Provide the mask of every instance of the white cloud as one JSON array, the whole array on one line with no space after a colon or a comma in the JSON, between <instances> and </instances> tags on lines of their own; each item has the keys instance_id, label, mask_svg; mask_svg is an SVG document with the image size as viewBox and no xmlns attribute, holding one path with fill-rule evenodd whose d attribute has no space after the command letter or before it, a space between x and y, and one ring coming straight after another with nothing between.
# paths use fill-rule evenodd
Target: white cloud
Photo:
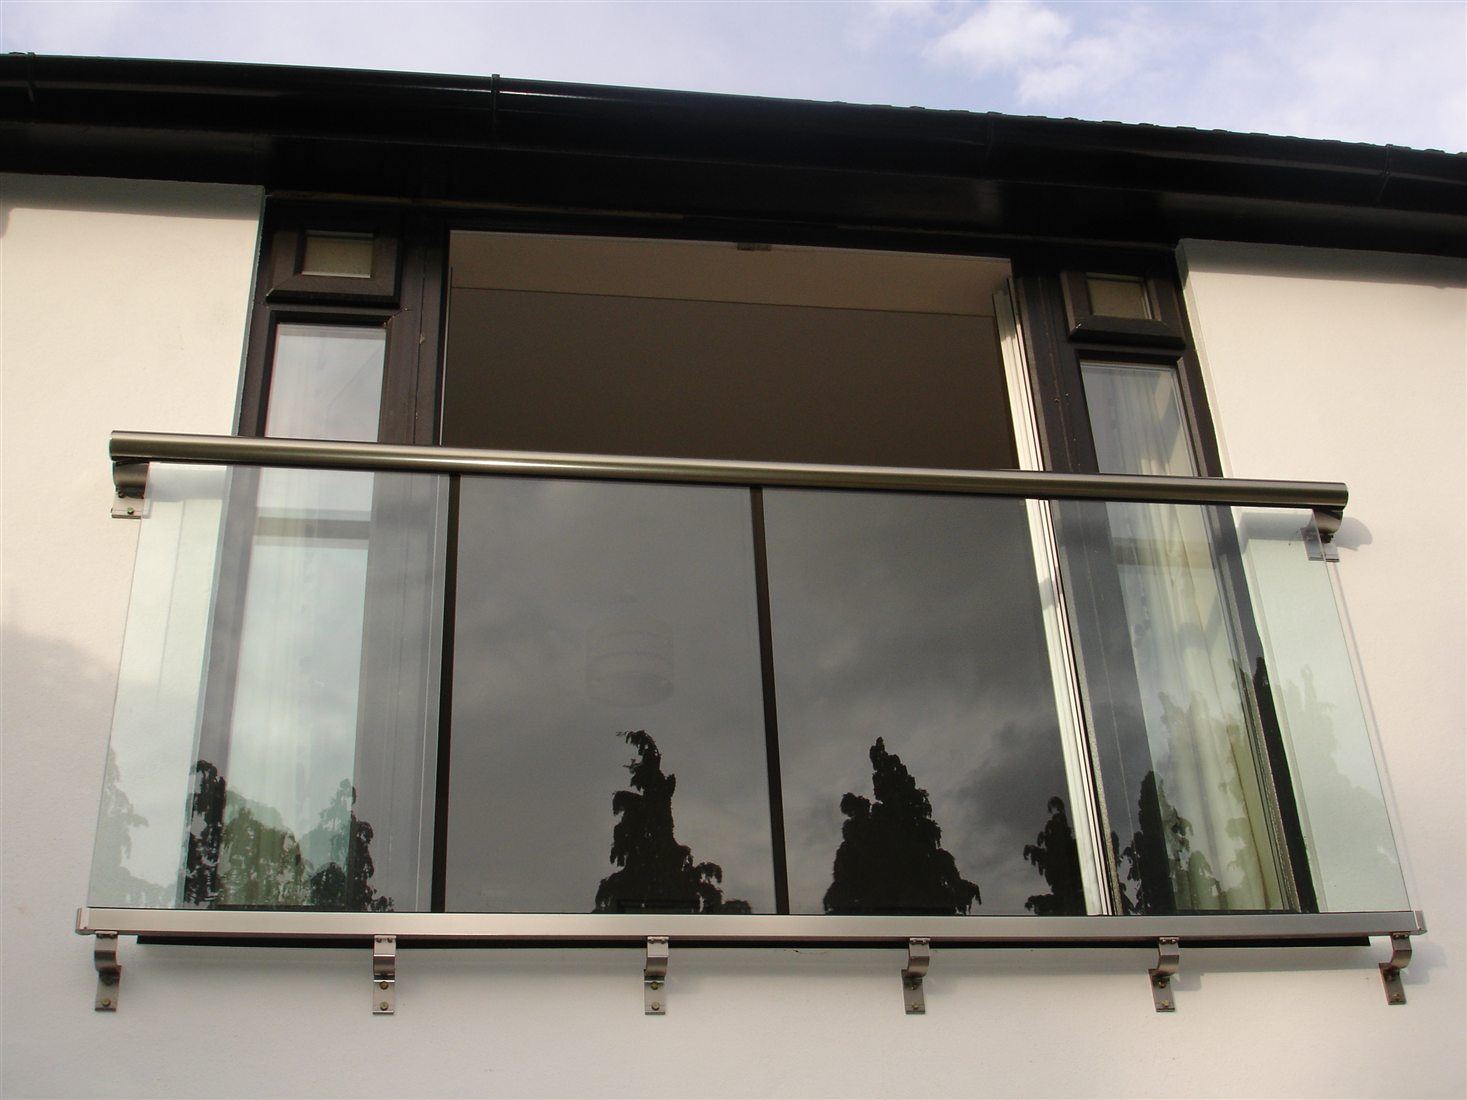
<instances>
[{"instance_id":1,"label":"white cloud","mask_svg":"<svg viewBox=\"0 0 1467 1100\"><path fill-rule=\"evenodd\" d=\"M1051 61L1064 45L1071 34L1071 21L1049 6L1036 0L990 0L931 43L928 54L939 60L960 63L979 73L1008 69L1021 69L1030 63Z\"/></svg>"},{"instance_id":2,"label":"white cloud","mask_svg":"<svg viewBox=\"0 0 1467 1100\"><path fill-rule=\"evenodd\" d=\"M1020 105L1061 109L1090 117L1075 105L1137 80L1148 66L1165 57L1169 36L1165 23L1156 17L1156 9L1135 4L1096 6L1087 10L1090 25L1081 30L1076 20L1055 6L1035 0L987 0L956 25L942 32L926 46L925 55L937 62L957 66L976 75L1001 74L1010 78Z\"/></svg>"}]
</instances>

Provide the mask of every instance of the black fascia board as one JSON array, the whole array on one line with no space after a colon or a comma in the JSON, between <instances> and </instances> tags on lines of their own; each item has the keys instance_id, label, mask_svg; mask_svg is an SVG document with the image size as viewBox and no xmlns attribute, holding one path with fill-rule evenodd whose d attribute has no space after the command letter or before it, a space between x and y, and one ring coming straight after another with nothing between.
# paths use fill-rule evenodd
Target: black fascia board
<instances>
[{"instance_id":1,"label":"black fascia board","mask_svg":"<svg viewBox=\"0 0 1467 1100\"><path fill-rule=\"evenodd\" d=\"M570 84L495 77L459 77L242 64L11 55L0 57L0 147L10 171L256 184L275 191L474 206L623 212L629 215L767 224L840 227L881 233L1170 245L1187 236L1467 256L1467 156L1397 147L1128 124Z\"/></svg>"}]
</instances>

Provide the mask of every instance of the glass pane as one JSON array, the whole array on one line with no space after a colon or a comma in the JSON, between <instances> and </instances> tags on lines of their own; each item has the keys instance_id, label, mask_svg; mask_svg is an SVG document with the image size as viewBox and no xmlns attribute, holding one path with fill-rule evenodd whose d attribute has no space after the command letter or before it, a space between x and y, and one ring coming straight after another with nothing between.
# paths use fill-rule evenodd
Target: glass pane
<instances>
[{"instance_id":1,"label":"glass pane","mask_svg":"<svg viewBox=\"0 0 1467 1100\"><path fill-rule=\"evenodd\" d=\"M1195 476L1197 472L1187 435L1180 392L1174 369L1165 368L1096 363L1081 364L1085 394L1100 473Z\"/></svg>"},{"instance_id":2,"label":"glass pane","mask_svg":"<svg viewBox=\"0 0 1467 1100\"><path fill-rule=\"evenodd\" d=\"M1316 893L1321 911L1346 912L1408 909L1409 905L1380 775L1368 708L1360 691L1329 568L1322 562L1317 532L1310 512L1249 509L1237 512L1240 541L1267 663L1271 693L1281 729Z\"/></svg>"},{"instance_id":3,"label":"glass pane","mask_svg":"<svg viewBox=\"0 0 1467 1100\"><path fill-rule=\"evenodd\" d=\"M303 259L300 273L306 275L357 278L371 278L373 262L373 236L368 234L308 232L305 239Z\"/></svg>"},{"instance_id":4,"label":"glass pane","mask_svg":"<svg viewBox=\"0 0 1467 1100\"><path fill-rule=\"evenodd\" d=\"M1255 657L1241 642L1224 587L1235 564L1218 560L1204 508L1184 506L1064 501L1056 510L1071 602L1073 634L1083 670L1082 687L1098 744L1112 842L1120 866L1123 909L1141 912L1294 909L1269 778L1269 764L1253 690Z\"/></svg>"},{"instance_id":5,"label":"glass pane","mask_svg":"<svg viewBox=\"0 0 1467 1100\"><path fill-rule=\"evenodd\" d=\"M189 830L189 791L195 760L223 502L229 471L216 467L169 466L153 462L148 473L148 517L139 522L137 551L88 896L91 905L150 908L180 907L182 877Z\"/></svg>"},{"instance_id":6,"label":"glass pane","mask_svg":"<svg viewBox=\"0 0 1467 1100\"><path fill-rule=\"evenodd\" d=\"M523 479L464 478L461 486L454 636L447 890L448 909L495 912L768 912L773 910L772 857L749 501L746 490Z\"/></svg>"},{"instance_id":7,"label":"glass pane","mask_svg":"<svg viewBox=\"0 0 1467 1100\"><path fill-rule=\"evenodd\" d=\"M431 744L436 736L443 543L443 481L428 475L329 474L323 471L195 468L153 463L149 475L150 514L142 525L92 881L91 904L403 910L427 908L433 798ZM323 509L312 503L324 475L357 480L335 507Z\"/></svg>"},{"instance_id":8,"label":"glass pane","mask_svg":"<svg viewBox=\"0 0 1467 1100\"><path fill-rule=\"evenodd\" d=\"M792 912L803 913L1074 914L1086 909L1072 822L1074 801L1067 777L1024 501L987 498L772 490L765 495L770 596Z\"/></svg>"},{"instance_id":9,"label":"glass pane","mask_svg":"<svg viewBox=\"0 0 1467 1100\"><path fill-rule=\"evenodd\" d=\"M1152 319L1152 314L1144 278L1137 276L1087 274L1086 281L1090 299L1092 313L1099 316L1132 319Z\"/></svg>"},{"instance_id":10,"label":"glass pane","mask_svg":"<svg viewBox=\"0 0 1467 1100\"><path fill-rule=\"evenodd\" d=\"M1221 561L1205 508L1125 503L1064 502L1058 508L1074 586L1091 597L1076 600L1075 632L1093 708L1103 714L1125 711L1123 724L1100 723L1114 843L1122 866L1122 905L1144 911L1295 908L1257 705L1250 690L1254 662L1244 649L1227 591L1228 574L1238 563ZM1189 476L1196 474L1174 369L1085 362L1081 367L1099 467L1105 473ZM1116 639L1124 638L1130 653L1116 651Z\"/></svg>"},{"instance_id":11,"label":"glass pane","mask_svg":"<svg viewBox=\"0 0 1467 1100\"><path fill-rule=\"evenodd\" d=\"M373 441L377 438L385 348L385 329L379 328L299 324L279 324L271 370L266 435L273 437Z\"/></svg>"}]
</instances>

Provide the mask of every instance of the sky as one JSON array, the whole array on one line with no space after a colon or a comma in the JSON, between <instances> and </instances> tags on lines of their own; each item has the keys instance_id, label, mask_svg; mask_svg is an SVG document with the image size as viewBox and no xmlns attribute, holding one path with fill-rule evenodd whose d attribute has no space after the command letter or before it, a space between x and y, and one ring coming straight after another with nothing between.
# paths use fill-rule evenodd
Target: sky
<instances>
[{"instance_id":1,"label":"sky","mask_svg":"<svg viewBox=\"0 0 1467 1100\"><path fill-rule=\"evenodd\" d=\"M1133 0L911 0L663 3L501 2L258 0L0 0L0 49L35 53L238 61L513 77L1213 128L1462 151L1467 148L1467 0L1327 2L1137 2Z\"/></svg>"}]
</instances>

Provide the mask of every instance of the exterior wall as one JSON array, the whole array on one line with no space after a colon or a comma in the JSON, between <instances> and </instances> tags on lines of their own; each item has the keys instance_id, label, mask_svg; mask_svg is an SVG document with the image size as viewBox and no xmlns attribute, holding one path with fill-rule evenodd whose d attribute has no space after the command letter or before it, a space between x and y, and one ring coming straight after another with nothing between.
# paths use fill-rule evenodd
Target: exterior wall
<instances>
[{"instance_id":1,"label":"exterior wall","mask_svg":"<svg viewBox=\"0 0 1467 1100\"><path fill-rule=\"evenodd\" d=\"M108 519L107 431L119 427L227 433L231 425L257 228L258 194L244 189L6 178L8 225L3 241L5 390L4 1090L11 1095L1137 1095L1460 1094L1463 1090L1463 396L1467 317L1461 266L1347 255L1188 245L1193 307L1232 473L1348 479L1355 493L1342 568L1432 934L1422 941L1407 978L1408 1008L1386 1008L1371 949L1185 951L1175 1016L1153 1012L1143 951L938 951L928 985L929 1015L904 1017L899 998L900 951L673 950L666 1018L643 1016L636 950L402 951L397 1016L369 1014L367 952L139 946L124 940L121 1011L93 1013L90 945L69 931L84 897L137 525Z\"/></svg>"},{"instance_id":2,"label":"exterior wall","mask_svg":"<svg viewBox=\"0 0 1467 1100\"><path fill-rule=\"evenodd\" d=\"M1429 934L1418 939L1408 981L1409 1010L1373 1018L1358 1004L1339 1003L1334 1009L1371 1028L1370 1047L1392 1046L1391 1065L1412 1067L1397 1080L1385 1063L1356 1080L1330 1072L1317 1078L1319 1091L1425 1092L1459 1096L1467 1092L1467 985L1464 843L1464 716L1467 712L1464 589L1467 570L1463 508L1467 478L1467 262L1417 257L1189 241L1182 248L1188 303L1217 425L1227 475L1343 480L1352 496L1336 543L1340 549L1339 577L1396 798L1401 842L1414 873L1413 906L1425 912ZM1340 1020L1328 1042L1344 1049L1362 1034Z\"/></svg>"}]
</instances>

